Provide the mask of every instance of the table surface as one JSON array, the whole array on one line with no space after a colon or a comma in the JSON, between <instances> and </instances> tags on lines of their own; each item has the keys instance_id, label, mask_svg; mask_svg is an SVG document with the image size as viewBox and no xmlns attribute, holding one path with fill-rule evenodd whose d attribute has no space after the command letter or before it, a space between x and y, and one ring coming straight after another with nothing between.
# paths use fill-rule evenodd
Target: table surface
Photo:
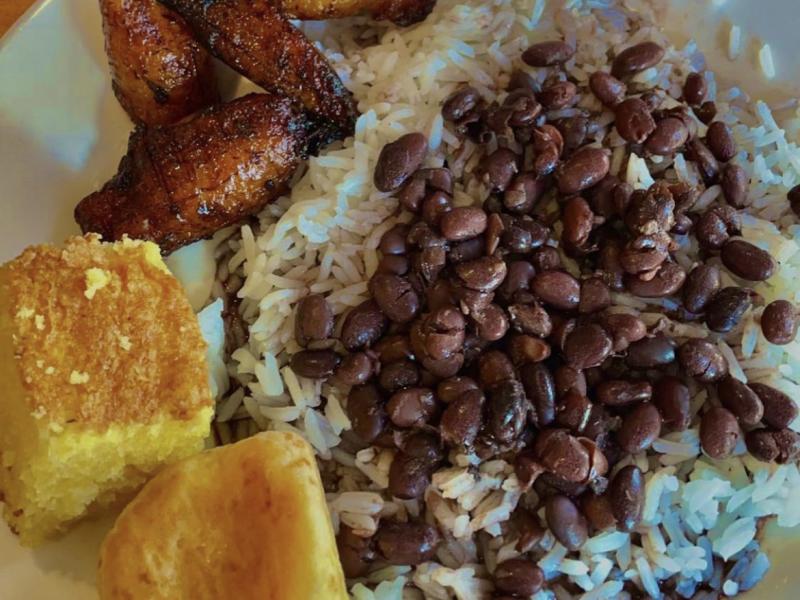
<instances>
[{"instance_id":1,"label":"table surface","mask_svg":"<svg viewBox=\"0 0 800 600\"><path fill-rule=\"evenodd\" d=\"M0 36L2 36L25 11L32 5L35 0L0 0Z\"/></svg>"}]
</instances>

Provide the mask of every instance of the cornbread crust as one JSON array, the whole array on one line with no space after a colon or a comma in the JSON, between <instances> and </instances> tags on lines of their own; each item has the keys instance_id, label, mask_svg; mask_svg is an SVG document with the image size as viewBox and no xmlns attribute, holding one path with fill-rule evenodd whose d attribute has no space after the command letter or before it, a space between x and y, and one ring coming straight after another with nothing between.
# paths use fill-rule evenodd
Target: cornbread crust
<instances>
[{"instance_id":1,"label":"cornbread crust","mask_svg":"<svg viewBox=\"0 0 800 600\"><path fill-rule=\"evenodd\" d=\"M126 507L102 545L97 581L101 600L128 600L141 597L150 600L256 600L344 600L348 598L323 489L312 448L297 433L269 431L231 445L210 450L165 468L143 488L137 497Z\"/></svg>"},{"instance_id":2,"label":"cornbread crust","mask_svg":"<svg viewBox=\"0 0 800 600\"><path fill-rule=\"evenodd\" d=\"M187 419L210 402L205 361L206 344L178 281L166 271L155 246L129 240L112 246L113 253L94 235L70 238L63 249L50 246L37 246L26 249L20 257L0 268L0 295L5 295L14 322L16 367L23 377L27 400L35 401L29 408L44 415L51 424L82 423L95 426L133 422L144 423L167 412L172 418ZM111 279L88 299L86 295L88 269L102 269ZM142 261L142 253L152 246L157 254ZM171 348L169 355L156 349Z\"/></svg>"},{"instance_id":3,"label":"cornbread crust","mask_svg":"<svg viewBox=\"0 0 800 600\"><path fill-rule=\"evenodd\" d=\"M3 515L23 545L35 545L61 531L80 518L131 496L158 468L201 451L209 432L213 410L204 343L197 320L178 282L169 273L155 244L129 241L102 245L97 236L69 239L64 250L43 246L28 249L19 258L0 267L0 496L4 500Z\"/></svg>"}]
</instances>

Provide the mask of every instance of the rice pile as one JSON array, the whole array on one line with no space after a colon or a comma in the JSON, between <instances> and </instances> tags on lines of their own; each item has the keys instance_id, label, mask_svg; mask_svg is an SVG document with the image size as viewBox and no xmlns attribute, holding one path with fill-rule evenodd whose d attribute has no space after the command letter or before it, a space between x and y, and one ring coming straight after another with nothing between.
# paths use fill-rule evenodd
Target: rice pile
<instances>
[{"instance_id":1,"label":"rice pile","mask_svg":"<svg viewBox=\"0 0 800 600\"><path fill-rule=\"evenodd\" d=\"M676 99L687 73L703 68L703 58L694 43L675 49L656 27L652 7L643 0L575 0L547 3L543 0L469 1L440 0L432 15L423 23L405 30L360 20L307 25L360 103L355 137L309 161L290 198L281 199L220 248L219 279L242 300L238 310L249 327L249 340L233 352L227 371L241 386L218 403L216 428L220 442L227 443L264 429L295 430L305 436L317 451L324 477L339 486L328 498L335 524L344 523L369 537L382 516L423 515L446 535L435 561L416 567L383 567L352 585L352 595L359 600L414 598L475 599L491 597L490 573L498 562L516 556L516 538L501 528L516 506L536 507L536 492L521 493L512 465L498 459L482 463L473 455L450 456L451 465L434 474L424 508L419 502L392 499L385 492L393 451L374 447L350 453L341 438L350 425L342 404L345 396L326 385L297 377L287 365L289 356L300 349L293 338L295 302L308 293L323 293L337 316L367 299L367 282L378 264L377 246L382 234L398 222L396 200L374 190L371 178L380 147L405 133L421 130L431 141L427 167L443 166L446 157L453 171L470 173L478 166L470 141L462 143L443 127L440 104L453 91L467 82L491 102L505 86L512 68L524 67L518 57L531 43L561 37L577 47L576 57L565 65L570 76L581 85L619 49L650 39L669 49L662 63L635 76L638 82L663 88ZM748 456L742 441L733 458L714 462L702 456L696 427L658 439L651 454L629 457L614 468L635 462L647 475L644 521L634 534L608 531L589 539L578 554L571 554L548 533L540 543L538 563L551 581L562 577L536 598L572 598L559 582L567 579L585 592L582 598L627 598L624 581L656 599L667 589L690 598L702 582L730 596L754 586L770 566L755 537L760 516L776 515L780 526L800 525L800 473L795 465L766 465ZM738 87L720 91L709 73L710 98L717 101L718 117L733 127L740 154L736 159L751 176L752 209L760 218L745 218L743 237L770 251L782 266L777 275L754 289L768 301L781 297L800 303L800 229L786 202L786 189L800 183L800 152L794 142L800 129L800 112L787 107L779 125L766 103L754 102ZM737 379L769 383L797 399L800 395L800 343L774 347L763 338L759 325L760 309L750 311L742 326L725 336L710 333L703 325L671 323L658 311L667 300L644 300L616 294L616 310L637 311L649 326L661 320L680 337L709 337L721 347ZM646 162L634 156L626 165L622 139L612 158L612 171L639 189L653 181ZM695 167L679 155L656 166L693 184L700 180ZM455 191L456 206L485 199L478 183ZM687 237L677 259L689 268L698 250ZM591 94L585 94L578 105L600 113L603 108ZM702 196L699 206L711 204L722 192L715 185ZM693 411L698 412L708 393L694 387ZM738 52L739 29L731 32L730 53ZM723 269L723 285L743 285ZM771 65L766 53L761 64Z\"/></svg>"}]
</instances>

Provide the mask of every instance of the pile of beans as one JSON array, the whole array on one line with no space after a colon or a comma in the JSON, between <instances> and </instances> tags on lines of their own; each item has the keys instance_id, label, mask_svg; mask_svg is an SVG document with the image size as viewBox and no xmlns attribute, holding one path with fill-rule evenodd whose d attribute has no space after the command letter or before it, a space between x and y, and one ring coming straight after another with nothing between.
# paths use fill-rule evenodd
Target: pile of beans
<instances>
[{"instance_id":1,"label":"pile of beans","mask_svg":"<svg viewBox=\"0 0 800 600\"><path fill-rule=\"evenodd\" d=\"M368 284L371 298L345 315L339 337L345 356L323 344L334 332L334 317L322 296L308 296L298 305L296 339L306 349L292 356L291 367L299 376L326 378L350 391L345 406L360 444L397 449L389 474L389 494L400 499L422 498L435 470L447 465L449 451L474 453L483 460L499 456L512 463L522 487L535 489L544 504L547 528L570 550L578 549L592 531L612 526L630 531L641 521L645 483L641 469L629 464L607 479L615 464L628 455L645 452L662 433L687 429L692 419L689 379L708 390L710 399L700 412L700 435L703 452L714 460L729 456L743 434L749 451L760 460L786 462L796 458L800 442L788 425L797 415L796 403L780 391L764 384L744 384L730 374L728 362L712 339L735 329L748 311L764 302L751 288L722 286L720 270L706 259L717 256L730 272L747 283L767 280L778 267L769 253L740 238L740 210L747 206L747 175L734 161L736 145L729 127L717 120L701 73L686 78L682 106L662 109L663 91L636 89L629 77L660 62L664 49L650 42L628 48L615 58L609 72L593 73L589 89L615 116L615 132L640 156L670 157L679 151L696 164L705 182L698 187L660 177L649 189L637 190L610 173L610 152L593 115L587 112L551 119L550 114L576 105L581 92L559 67L575 53L565 42L534 44L521 57L529 65L550 72L541 88L524 72L513 73L504 102L488 105L472 87L459 90L443 105L443 116L457 134L476 142L483 153L478 174L491 193L482 206L453 206L455 175L447 168L423 168L428 145L422 133L408 134L383 147L373 176L376 189L392 193L413 217L382 236L380 265ZM433 558L441 534L431 524L384 519L373 539L361 538L343 525L338 541L347 576L363 575L373 560L412 565ZM499 565L493 574L496 590L506 597L529 596L543 585L543 574L526 555L545 531L535 514L520 507L513 516L522 556ZM706 323L710 339L674 339L661 324L650 328L632 311L613 310L614 292L649 298L674 298L681 308L664 315L674 321ZM780 300L767 305L760 319L765 338L776 345L793 341L799 321L793 304ZM696 266L687 273L674 259L678 236L694 236L702 249ZM701 210L692 208L706 186L720 183L725 201ZM580 266L579 277L567 272L557 246ZM705 139L698 136L698 119L709 126ZM791 202L800 211L800 190L793 190Z\"/></svg>"}]
</instances>

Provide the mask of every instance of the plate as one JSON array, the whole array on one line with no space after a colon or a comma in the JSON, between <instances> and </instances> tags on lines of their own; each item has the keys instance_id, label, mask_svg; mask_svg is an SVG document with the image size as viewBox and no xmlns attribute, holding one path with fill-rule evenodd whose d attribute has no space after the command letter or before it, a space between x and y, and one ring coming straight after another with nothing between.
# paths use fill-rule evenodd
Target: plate
<instances>
[{"instance_id":1,"label":"plate","mask_svg":"<svg viewBox=\"0 0 800 600\"><path fill-rule=\"evenodd\" d=\"M0 167L4 211L0 225L0 262L14 257L28 244L59 241L79 231L71 218L75 203L112 176L125 148L131 124L111 93L97 3L85 0L41 0L0 43ZM720 77L744 86L770 100L798 95L800 78L800 53L796 53L796 39L800 24L800 5L794 0L710 0L706 2L656 0L664 4L666 28L680 39L696 38ZM81 525L63 538L34 550L22 549L4 524L0 523L0 598L7 600L85 600L96 599L94 580L98 548L114 517L110 515ZM794 598L791 555L800 551L800 535L782 533L769 539L773 564L767 579L750 598ZM724 40L726 19L740 24L748 36L741 59L733 64L722 52L714 51ZM754 59L757 40L771 43L779 80L767 83L758 72Z\"/></svg>"}]
</instances>

